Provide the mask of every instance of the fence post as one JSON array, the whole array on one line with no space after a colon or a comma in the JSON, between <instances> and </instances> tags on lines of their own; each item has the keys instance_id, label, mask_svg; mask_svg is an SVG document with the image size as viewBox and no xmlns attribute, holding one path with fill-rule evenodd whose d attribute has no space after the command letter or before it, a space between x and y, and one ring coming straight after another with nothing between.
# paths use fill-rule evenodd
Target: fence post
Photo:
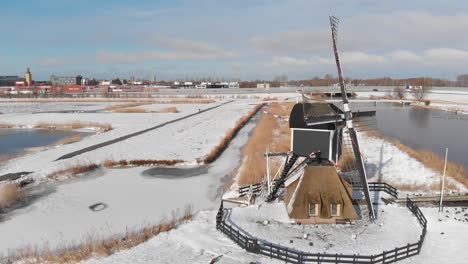
<instances>
[{"instance_id":1,"label":"fence post","mask_svg":"<svg viewBox=\"0 0 468 264\"><path fill-rule=\"evenodd\" d=\"M395 262L398 256L398 249L399 248L395 247Z\"/></svg>"},{"instance_id":2,"label":"fence post","mask_svg":"<svg viewBox=\"0 0 468 264\"><path fill-rule=\"evenodd\" d=\"M386 251L383 251L383 256L382 263L385 264L386 260Z\"/></svg>"},{"instance_id":3,"label":"fence post","mask_svg":"<svg viewBox=\"0 0 468 264\"><path fill-rule=\"evenodd\" d=\"M317 256L317 263L320 264L320 253L318 253Z\"/></svg>"},{"instance_id":4,"label":"fence post","mask_svg":"<svg viewBox=\"0 0 468 264\"><path fill-rule=\"evenodd\" d=\"M335 264L338 264L338 253L336 253L335 256Z\"/></svg>"},{"instance_id":5,"label":"fence post","mask_svg":"<svg viewBox=\"0 0 468 264\"><path fill-rule=\"evenodd\" d=\"M353 254L353 264L356 264L356 254Z\"/></svg>"},{"instance_id":6,"label":"fence post","mask_svg":"<svg viewBox=\"0 0 468 264\"><path fill-rule=\"evenodd\" d=\"M407 257L409 257L409 253L410 245L408 242L407 247Z\"/></svg>"}]
</instances>

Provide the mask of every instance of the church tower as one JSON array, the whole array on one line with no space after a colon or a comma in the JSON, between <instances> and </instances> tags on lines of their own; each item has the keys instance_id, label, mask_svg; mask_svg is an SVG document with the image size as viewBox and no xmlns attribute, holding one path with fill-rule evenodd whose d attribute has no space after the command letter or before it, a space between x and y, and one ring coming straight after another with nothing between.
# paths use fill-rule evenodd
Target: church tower
<instances>
[{"instance_id":1,"label":"church tower","mask_svg":"<svg viewBox=\"0 0 468 264\"><path fill-rule=\"evenodd\" d=\"M27 86L31 86L32 84L32 75L30 71L30 68L27 68L27 72L25 74L25 83Z\"/></svg>"}]
</instances>

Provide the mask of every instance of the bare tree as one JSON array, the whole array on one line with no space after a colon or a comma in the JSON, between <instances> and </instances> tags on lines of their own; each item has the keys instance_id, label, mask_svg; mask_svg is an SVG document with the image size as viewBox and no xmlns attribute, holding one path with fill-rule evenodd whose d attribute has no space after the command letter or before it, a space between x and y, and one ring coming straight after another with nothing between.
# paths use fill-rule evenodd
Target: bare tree
<instances>
[{"instance_id":1,"label":"bare tree","mask_svg":"<svg viewBox=\"0 0 468 264\"><path fill-rule=\"evenodd\" d=\"M411 93L414 97L416 100L421 101L425 99L427 95L427 94L431 89L431 87L429 86L421 86L419 87L413 87L411 91Z\"/></svg>"},{"instance_id":2,"label":"bare tree","mask_svg":"<svg viewBox=\"0 0 468 264\"><path fill-rule=\"evenodd\" d=\"M405 97L405 90L401 87L395 87L393 91L393 97L397 99L404 99Z\"/></svg>"}]
</instances>

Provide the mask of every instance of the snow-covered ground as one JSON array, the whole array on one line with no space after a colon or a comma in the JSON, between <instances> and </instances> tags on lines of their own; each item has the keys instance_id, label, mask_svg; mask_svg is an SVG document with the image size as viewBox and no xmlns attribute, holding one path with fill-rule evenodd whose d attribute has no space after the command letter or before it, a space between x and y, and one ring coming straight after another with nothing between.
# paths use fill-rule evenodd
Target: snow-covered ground
<instances>
[{"instance_id":1,"label":"snow-covered ground","mask_svg":"<svg viewBox=\"0 0 468 264\"><path fill-rule=\"evenodd\" d=\"M10 114L0 115L0 123L7 123L31 126L42 121L55 123L79 121L108 123L112 125L114 129L108 132L87 137L76 143L61 146L41 152L27 155L10 161L0 168L0 174L11 173L22 171L33 171L35 177L42 177L53 171L78 163L91 162L99 163L107 159L123 159L127 160L144 159L180 159L192 162L210 152L213 147L217 145L226 132L233 127L238 120L252 109L254 105L249 101L237 101L222 106L218 108L189 118L146 133L66 160L53 162L54 160L65 154L90 146L154 126L198 111L218 104L205 104L201 105L189 104L176 105L180 113L65 113L23 114ZM174 106L166 104L156 106L162 108Z\"/></svg>"},{"instance_id":2,"label":"snow-covered ground","mask_svg":"<svg viewBox=\"0 0 468 264\"><path fill-rule=\"evenodd\" d=\"M211 211L203 211L197 214L191 222L182 225L176 229L153 238L145 243L131 249L116 253L106 258L96 258L84 261L80 264L135 263L139 264L148 263L209 263L213 259L220 256L218 263L224 264L245 263L284 263L284 262L262 256L249 253L239 247L226 236L216 229L215 220L216 210ZM448 208L449 213L438 213L438 208L421 208L428 221L428 229L425 241L422 248L421 254L399 262L405 264L465 264L468 257L468 252L463 250L468 232L468 223L459 221L454 219L455 211L462 211L461 208ZM391 220L400 223L392 230L399 233L410 229L408 226L415 227L410 230L420 230L420 226L413 226L412 219L410 225L406 222L399 220L398 216ZM394 238L391 232L385 237L375 237L371 248L382 246L386 243L390 243ZM359 245L346 234L343 240L344 247L365 246ZM311 251L317 248L317 241L321 241L320 237L311 232L309 239L314 242L314 246L309 246ZM292 245L288 241L288 246L296 245L299 238L295 238ZM385 229L388 224L384 223L380 229ZM273 235L278 230L273 230Z\"/></svg>"},{"instance_id":3,"label":"snow-covered ground","mask_svg":"<svg viewBox=\"0 0 468 264\"><path fill-rule=\"evenodd\" d=\"M443 212L439 213L437 208L421 208L422 212L428 220L428 227L426 236L420 255L415 256L406 260L401 261L402 264L442 264L446 263L457 264L464 264L468 263L468 251L465 250L466 244L466 240L468 237L468 212L466 207L456 207L454 208L445 208Z\"/></svg>"},{"instance_id":4,"label":"snow-covered ground","mask_svg":"<svg viewBox=\"0 0 468 264\"><path fill-rule=\"evenodd\" d=\"M39 196L27 203L25 207L12 211L0 224L0 234L9 239L0 239L0 254L29 245L41 247L46 244L52 249L58 246L67 246L75 244L86 239L90 236L94 238L105 237L124 232L128 229L137 229L152 224L157 224L165 217L170 218L172 211L178 209L183 211L186 205L192 204L195 210L218 208L224 185L228 179L231 171L235 169L240 159L240 149L246 142L251 129L255 126L255 122L249 122L239 133L229 146L215 162L203 168L189 177L185 175L183 166L179 167L181 176L171 176L163 170L151 174L151 167L140 167L121 169L103 169L87 177L63 182L51 182L32 187L32 192L27 196ZM96 203L104 203L108 207L102 211L94 212L87 207Z\"/></svg>"},{"instance_id":5,"label":"snow-covered ground","mask_svg":"<svg viewBox=\"0 0 468 264\"><path fill-rule=\"evenodd\" d=\"M272 204L263 203L259 206L240 207L234 208L228 218L228 223L238 226L251 235L275 244L293 248L307 252L318 253L324 252L333 254L337 253L350 254L361 254L370 255L375 254L411 243L418 242L422 228L418 223L416 219L405 206L391 205L386 205L377 199L375 203L380 202L375 208L378 214L378 218L374 223L370 223L367 219L357 220L355 224L347 225L298 225L292 223L287 214L286 208L283 202ZM378 194L384 197L385 194Z\"/></svg>"},{"instance_id":6,"label":"snow-covered ground","mask_svg":"<svg viewBox=\"0 0 468 264\"><path fill-rule=\"evenodd\" d=\"M136 264L159 263L163 264L176 263L184 264L187 263L213 263L212 260L219 258L216 263L223 264L252 263L284 263L254 254L249 253L239 247L227 237L216 229L215 220L216 210L211 211L203 211L198 213L191 222L181 225L176 229L169 232L161 234L138 246L127 250L116 253L106 258L96 258L81 262L80 264L112 264L116 263L125 264Z\"/></svg>"}]
</instances>

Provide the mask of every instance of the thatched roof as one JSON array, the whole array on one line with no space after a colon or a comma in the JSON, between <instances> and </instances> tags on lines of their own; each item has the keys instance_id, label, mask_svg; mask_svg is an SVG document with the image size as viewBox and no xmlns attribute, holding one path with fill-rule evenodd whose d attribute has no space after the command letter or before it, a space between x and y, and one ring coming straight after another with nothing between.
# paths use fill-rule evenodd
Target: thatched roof
<instances>
[{"instance_id":1,"label":"thatched roof","mask_svg":"<svg viewBox=\"0 0 468 264\"><path fill-rule=\"evenodd\" d=\"M286 190L284 198L288 211L289 217L296 219L304 219L309 218L309 204L320 204L320 218L331 218L330 205L333 203L342 205L342 213L340 218L347 219L359 219L352 203L352 186L340 178L334 166L306 166L302 176L295 181L286 186Z\"/></svg>"}]
</instances>

